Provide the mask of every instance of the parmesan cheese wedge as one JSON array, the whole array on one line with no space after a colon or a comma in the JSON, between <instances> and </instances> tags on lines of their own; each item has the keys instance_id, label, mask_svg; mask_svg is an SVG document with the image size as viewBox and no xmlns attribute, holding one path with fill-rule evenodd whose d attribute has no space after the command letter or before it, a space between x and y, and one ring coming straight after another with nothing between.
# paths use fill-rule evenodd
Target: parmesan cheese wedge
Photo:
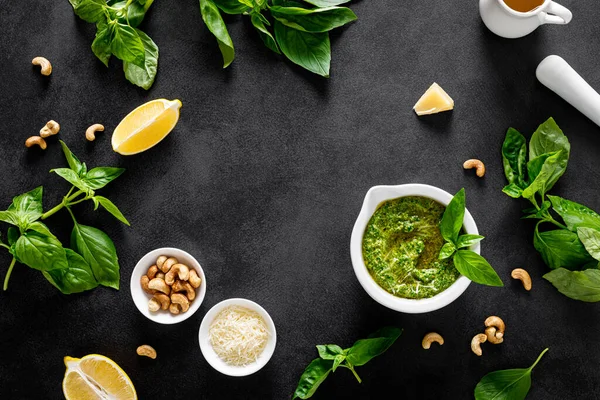
<instances>
[{"instance_id":1,"label":"parmesan cheese wedge","mask_svg":"<svg viewBox=\"0 0 600 400\"><path fill-rule=\"evenodd\" d=\"M437 83L433 83L425 93L423 94L414 107L416 114L420 116L424 115L428 115L451 110L454 108L454 101Z\"/></svg>"}]
</instances>

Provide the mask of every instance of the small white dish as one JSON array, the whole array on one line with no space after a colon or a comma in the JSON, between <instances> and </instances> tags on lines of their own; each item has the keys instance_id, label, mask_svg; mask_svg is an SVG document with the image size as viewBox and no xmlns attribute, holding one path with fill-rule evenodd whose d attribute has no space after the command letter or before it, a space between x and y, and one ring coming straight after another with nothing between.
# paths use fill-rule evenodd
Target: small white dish
<instances>
[{"instance_id":1,"label":"small white dish","mask_svg":"<svg viewBox=\"0 0 600 400\"><path fill-rule=\"evenodd\" d=\"M276 345L276 331L274 323L272 319L265 309L255 302L245 299L237 298L233 298L222 301L211 308L207 313L202 321L199 331L199 339L200 349L207 362L216 370L226 375L231 376L238 377L250 375L258 371L267 364L274 352ZM262 317L268 329L270 336L265 348L256 361L245 366L233 366L228 364L219 357L214 350L210 342L209 335L210 326L216 317L221 311L230 306L241 306L256 312Z\"/></svg>"},{"instance_id":2,"label":"small white dish","mask_svg":"<svg viewBox=\"0 0 600 400\"><path fill-rule=\"evenodd\" d=\"M461 276L447 289L433 297L424 299L407 299L394 296L379 286L370 274L364 263L362 248L363 235L370 219L380 204L385 201L408 196L420 196L432 199L444 205L448 205L453 196L447 192L434 186L419 184L406 184L394 186L373 186L367 193L362 208L354 226L351 237L350 249L352 262L355 273L364 290L377 302L393 310L413 314L430 312L444 307L456 300L467 288L471 282L467 277ZM478 234L478 230L474 220L469 211L465 209L464 226L465 232L469 234ZM478 254L480 253L480 245L478 243L470 248Z\"/></svg>"},{"instance_id":3,"label":"small white dish","mask_svg":"<svg viewBox=\"0 0 600 400\"><path fill-rule=\"evenodd\" d=\"M141 313L149 319L160 324L175 324L184 321L193 315L199 308L202 303L206 293L207 284L205 275L203 269L195 258L188 253L180 249L167 247L154 250L148 253L141 258L136 265L131 275L130 288L132 298L136 306ZM156 259L162 255L174 257L181 263L195 269L202 280L200 287L196 291L196 298L191 302L189 311L175 315L166 310L160 310L156 312L150 312L148 308L148 303L152 296L143 290L140 282L141 278L151 266L156 264Z\"/></svg>"}]
</instances>

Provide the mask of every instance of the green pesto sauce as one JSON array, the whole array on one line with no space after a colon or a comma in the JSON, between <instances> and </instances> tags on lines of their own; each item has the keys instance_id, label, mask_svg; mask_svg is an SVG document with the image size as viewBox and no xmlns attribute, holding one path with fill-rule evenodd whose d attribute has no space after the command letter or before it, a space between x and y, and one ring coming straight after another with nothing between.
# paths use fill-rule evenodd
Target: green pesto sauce
<instances>
[{"instance_id":1,"label":"green pesto sauce","mask_svg":"<svg viewBox=\"0 0 600 400\"><path fill-rule=\"evenodd\" d=\"M385 290L398 297L413 299L419 299L432 297L445 290L457 280L460 274L456 269L452 259L438 260L440 250L445 242L438 227L446 207L430 198L413 196L394 199L381 203L371 218L364 233L362 246L365 265L376 282Z\"/></svg>"}]
</instances>

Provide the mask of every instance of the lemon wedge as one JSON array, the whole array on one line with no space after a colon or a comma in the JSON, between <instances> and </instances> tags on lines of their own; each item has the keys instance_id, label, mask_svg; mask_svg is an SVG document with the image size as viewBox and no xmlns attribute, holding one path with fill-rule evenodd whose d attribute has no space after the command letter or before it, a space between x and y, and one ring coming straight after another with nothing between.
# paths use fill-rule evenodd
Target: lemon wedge
<instances>
[{"instance_id":1,"label":"lemon wedge","mask_svg":"<svg viewBox=\"0 0 600 400\"><path fill-rule=\"evenodd\" d=\"M427 91L423 94L414 107L415 112L420 116L438 113L440 112L452 110L454 107L454 101L437 83L433 83Z\"/></svg>"},{"instance_id":2,"label":"lemon wedge","mask_svg":"<svg viewBox=\"0 0 600 400\"><path fill-rule=\"evenodd\" d=\"M175 100L157 99L146 103L138 107L128 114L119 124L115 129L112 136L112 146L114 151L122 155L131 155L139 153L149 149L157 144L169 134L178 122L180 111L182 104L180 100Z\"/></svg>"},{"instance_id":3,"label":"lemon wedge","mask_svg":"<svg viewBox=\"0 0 600 400\"><path fill-rule=\"evenodd\" d=\"M107 399L122 400L137 400L137 395L134 387L131 381L125 372L112 360L104 356L96 354L87 355L80 359L79 358L65 357L64 362L67 368L62 384L64 395L67 400L103 400Z\"/></svg>"}]
</instances>

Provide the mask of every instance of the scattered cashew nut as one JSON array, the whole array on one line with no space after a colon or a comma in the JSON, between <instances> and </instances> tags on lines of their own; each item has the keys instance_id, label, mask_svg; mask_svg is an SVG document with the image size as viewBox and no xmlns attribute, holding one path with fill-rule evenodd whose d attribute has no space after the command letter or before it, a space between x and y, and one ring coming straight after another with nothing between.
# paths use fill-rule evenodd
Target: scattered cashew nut
<instances>
[{"instance_id":1,"label":"scattered cashew nut","mask_svg":"<svg viewBox=\"0 0 600 400\"><path fill-rule=\"evenodd\" d=\"M49 120L46 124L40 131L40 135L42 138L46 138L50 136L58 134L60 130L60 124L53 120Z\"/></svg>"},{"instance_id":2,"label":"scattered cashew nut","mask_svg":"<svg viewBox=\"0 0 600 400\"><path fill-rule=\"evenodd\" d=\"M94 124L87 128L85 135L87 140L89 141L93 141L96 139L95 134L96 132L100 132L104 131L104 126L101 124Z\"/></svg>"},{"instance_id":3,"label":"scattered cashew nut","mask_svg":"<svg viewBox=\"0 0 600 400\"><path fill-rule=\"evenodd\" d=\"M171 295L171 301L173 304L177 304L181 307L181 311L183 312L187 312L190 304L188 298L184 295L179 293L175 293Z\"/></svg>"},{"instance_id":4,"label":"scattered cashew nut","mask_svg":"<svg viewBox=\"0 0 600 400\"><path fill-rule=\"evenodd\" d=\"M148 270L146 275L147 275L149 279L154 279L156 276L158 272L158 269L156 265L152 265Z\"/></svg>"},{"instance_id":5,"label":"scattered cashew nut","mask_svg":"<svg viewBox=\"0 0 600 400\"><path fill-rule=\"evenodd\" d=\"M33 147L31 146L37 145L43 150L47 149L47 144L45 140L42 137L38 136L31 136L26 140L25 145L28 148Z\"/></svg>"},{"instance_id":6,"label":"scattered cashew nut","mask_svg":"<svg viewBox=\"0 0 600 400\"><path fill-rule=\"evenodd\" d=\"M157 354L156 350L152 347L148 345L142 345L138 347L136 351L138 355L148 357L152 359L156 359L157 355Z\"/></svg>"},{"instance_id":7,"label":"scattered cashew nut","mask_svg":"<svg viewBox=\"0 0 600 400\"><path fill-rule=\"evenodd\" d=\"M167 285L173 285L175 281L175 275L177 274L180 280L187 281L189 278L189 267L183 264L178 263L172 266L170 270L166 273L165 277L165 281Z\"/></svg>"},{"instance_id":8,"label":"scattered cashew nut","mask_svg":"<svg viewBox=\"0 0 600 400\"><path fill-rule=\"evenodd\" d=\"M484 176L486 171L485 166L482 161L481 161L477 159L470 159L466 161L465 161L463 165L464 170L465 169L469 169L476 168L476 175L480 178Z\"/></svg>"},{"instance_id":9,"label":"scattered cashew nut","mask_svg":"<svg viewBox=\"0 0 600 400\"><path fill-rule=\"evenodd\" d=\"M435 342L440 343L438 344L443 345L444 341L443 337L439 334L435 332L431 332L427 334L423 337L422 344L423 349L430 349L432 343Z\"/></svg>"},{"instance_id":10,"label":"scattered cashew nut","mask_svg":"<svg viewBox=\"0 0 600 400\"><path fill-rule=\"evenodd\" d=\"M497 316L490 316L485 320L485 324L486 328L493 327L497 330L494 332L494 336L498 339L502 339L504 335L505 329L505 324L503 320L499 317Z\"/></svg>"},{"instance_id":11,"label":"scattered cashew nut","mask_svg":"<svg viewBox=\"0 0 600 400\"><path fill-rule=\"evenodd\" d=\"M496 327L492 326L489 327L485 329L485 333L489 342L493 344L499 344L503 342L503 335L498 336L496 336L500 334L497 331Z\"/></svg>"},{"instance_id":12,"label":"scattered cashew nut","mask_svg":"<svg viewBox=\"0 0 600 400\"><path fill-rule=\"evenodd\" d=\"M159 262L160 256L158 260L157 258L157 264L156 264L161 271L166 274L170 270L172 266L178 263L177 259L173 257L170 257L165 260L161 263Z\"/></svg>"},{"instance_id":13,"label":"scattered cashew nut","mask_svg":"<svg viewBox=\"0 0 600 400\"><path fill-rule=\"evenodd\" d=\"M483 343L487 341L487 337L486 335L481 333L474 336L471 342L471 350L478 356L482 356L481 342L482 343Z\"/></svg>"},{"instance_id":14,"label":"scattered cashew nut","mask_svg":"<svg viewBox=\"0 0 600 400\"><path fill-rule=\"evenodd\" d=\"M167 295L169 295L171 290L170 291L170 286L166 284L165 280L159 278L155 278L151 280L150 279L148 286L149 289L153 289L161 292Z\"/></svg>"},{"instance_id":15,"label":"scattered cashew nut","mask_svg":"<svg viewBox=\"0 0 600 400\"><path fill-rule=\"evenodd\" d=\"M172 286L172 292L186 292L186 295L190 302L194 300L195 298L195 290L189 282L185 282L180 280L176 280L174 284Z\"/></svg>"},{"instance_id":16,"label":"scattered cashew nut","mask_svg":"<svg viewBox=\"0 0 600 400\"><path fill-rule=\"evenodd\" d=\"M526 291L530 291L532 287L532 282L531 278L529 274L526 270L520 268L516 268L518 269L514 269L511 273L512 278L521 280L523 286Z\"/></svg>"},{"instance_id":17,"label":"scattered cashew nut","mask_svg":"<svg viewBox=\"0 0 600 400\"><path fill-rule=\"evenodd\" d=\"M143 275L140 280L141 285L143 290L148 293L153 295L154 294L156 293L156 290L150 289L148 286L150 279L147 275Z\"/></svg>"},{"instance_id":18,"label":"scattered cashew nut","mask_svg":"<svg viewBox=\"0 0 600 400\"><path fill-rule=\"evenodd\" d=\"M189 272L189 282L193 288L197 288L201 285L202 281L202 280L198 275L195 269L191 268Z\"/></svg>"},{"instance_id":19,"label":"scattered cashew nut","mask_svg":"<svg viewBox=\"0 0 600 400\"><path fill-rule=\"evenodd\" d=\"M36 57L32 60L32 64L41 66L41 74L45 76L49 76L52 72L52 66L49 60L43 57Z\"/></svg>"}]
</instances>

